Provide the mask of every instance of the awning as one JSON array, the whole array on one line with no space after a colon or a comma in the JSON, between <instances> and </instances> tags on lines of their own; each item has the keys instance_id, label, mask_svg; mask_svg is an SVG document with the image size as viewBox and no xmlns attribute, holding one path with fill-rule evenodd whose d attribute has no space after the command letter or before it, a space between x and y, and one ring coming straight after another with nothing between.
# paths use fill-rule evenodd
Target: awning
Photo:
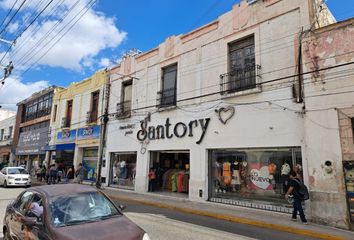
<instances>
[{"instance_id":1,"label":"awning","mask_svg":"<svg viewBox=\"0 0 354 240\"><path fill-rule=\"evenodd\" d=\"M63 150L75 150L75 143L70 143L66 144L60 144L56 145L56 149L57 151L60 150L58 151Z\"/></svg>"},{"instance_id":2,"label":"awning","mask_svg":"<svg viewBox=\"0 0 354 240\"><path fill-rule=\"evenodd\" d=\"M56 149L56 145L45 145L45 146L41 148L41 150L46 151L55 151Z\"/></svg>"}]
</instances>

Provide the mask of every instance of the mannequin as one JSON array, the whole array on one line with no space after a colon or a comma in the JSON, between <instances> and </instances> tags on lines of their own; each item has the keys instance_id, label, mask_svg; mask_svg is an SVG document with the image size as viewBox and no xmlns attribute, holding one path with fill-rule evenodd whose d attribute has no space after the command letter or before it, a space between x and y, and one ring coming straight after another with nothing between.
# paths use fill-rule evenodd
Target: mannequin
<instances>
[{"instance_id":1,"label":"mannequin","mask_svg":"<svg viewBox=\"0 0 354 240\"><path fill-rule=\"evenodd\" d=\"M288 188L289 176L291 168L289 163L287 162L286 162L282 165L281 170L281 176L283 187L283 194L285 194L287 192Z\"/></svg>"}]
</instances>

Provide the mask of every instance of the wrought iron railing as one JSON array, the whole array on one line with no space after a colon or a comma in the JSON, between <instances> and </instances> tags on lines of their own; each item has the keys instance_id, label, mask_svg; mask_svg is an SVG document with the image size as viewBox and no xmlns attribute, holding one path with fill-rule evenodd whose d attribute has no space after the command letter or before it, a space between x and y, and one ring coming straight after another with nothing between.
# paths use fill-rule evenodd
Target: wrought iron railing
<instances>
[{"instance_id":1,"label":"wrought iron railing","mask_svg":"<svg viewBox=\"0 0 354 240\"><path fill-rule=\"evenodd\" d=\"M117 103L116 116L118 118L127 118L131 116L131 101L125 101L123 102Z\"/></svg>"},{"instance_id":2,"label":"wrought iron railing","mask_svg":"<svg viewBox=\"0 0 354 240\"><path fill-rule=\"evenodd\" d=\"M259 65L248 65L247 67L235 69L227 73L223 74L220 75L220 88L221 94L225 94L229 93L242 91L250 89L256 88L257 82L257 77L260 77L261 66Z\"/></svg>"},{"instance_id":3,"label":"wrought iron railing","mask_svg":"<svg viewBox=\"0 0 354 240\"><path fill-rule=\"evenodd\" d=\"M164 107L175 106L176 104L176 88L168 88L170 89L165 89L161 91L157 92L157 107Z\"/></svg>"},{"instance_id":4,"label":"wrought iron railing","mask_svg":"<svg viewBox=\"0 0 354 240\"><path fill-rule=\"evenodd\" d=\"M93 123L97 123L97 112L88 111L86 115L86 123L88 124Z\"/></svg>"}]
</instances>

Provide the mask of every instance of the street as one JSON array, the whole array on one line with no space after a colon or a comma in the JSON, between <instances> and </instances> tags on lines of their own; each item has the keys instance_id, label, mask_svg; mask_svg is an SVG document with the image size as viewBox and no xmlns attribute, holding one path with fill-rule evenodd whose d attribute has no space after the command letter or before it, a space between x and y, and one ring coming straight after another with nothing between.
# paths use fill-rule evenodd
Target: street
<instances>
[{"instance_id":1,"label":"street","mask_svg":"<svg viewBox=\"0 0 354 240\"><path fill-rule=\"evenodd\" d=\"M284 232L231 222L202 216L179 212L172 210L133 203L119 201L115 201L116 204L122 204L128 207L123 211L129 218L145 230L150 236L152 240L176 239L197 240L201 239L205 240L222 239L228 240L245 239L280 239L284 240L289 239L313 239ZM4 188L0 187L0 221L1 227L7 203L16 197L24 188ZM2 227L0 228L0 240L2 240Z\"/></svg>"}]
</instances>

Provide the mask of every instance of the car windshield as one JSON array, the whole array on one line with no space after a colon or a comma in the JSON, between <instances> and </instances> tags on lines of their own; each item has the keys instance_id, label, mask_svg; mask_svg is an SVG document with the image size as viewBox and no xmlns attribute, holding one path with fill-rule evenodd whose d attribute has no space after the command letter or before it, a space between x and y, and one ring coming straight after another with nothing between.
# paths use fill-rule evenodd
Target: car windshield
<instances>
[{"instance_id":1,"label":"car windshield","mask_svg":"<svg viewBox=\"0 0 354 240\"><path fill-rule=\"evenodd\" d=\"M28 173L25 169L21 168L8 168L8 173L9 175L14 174L28 174Z\"/></svg>"},{"instance_id":2,"label":"car windshield","mask_svg":"<svg viewBox=\"0 0 354 240\"><path fill-rule=\"evenodd\" d=\"M49 207L51 222L55 227L59 227L77 224L90 222L97 221L121 215L121 214L117 209L104 195L99 192L89 192L85 193L81 193L72 195L62 196L52 199L49 203Z\"/></svg>"}]
</instances>

